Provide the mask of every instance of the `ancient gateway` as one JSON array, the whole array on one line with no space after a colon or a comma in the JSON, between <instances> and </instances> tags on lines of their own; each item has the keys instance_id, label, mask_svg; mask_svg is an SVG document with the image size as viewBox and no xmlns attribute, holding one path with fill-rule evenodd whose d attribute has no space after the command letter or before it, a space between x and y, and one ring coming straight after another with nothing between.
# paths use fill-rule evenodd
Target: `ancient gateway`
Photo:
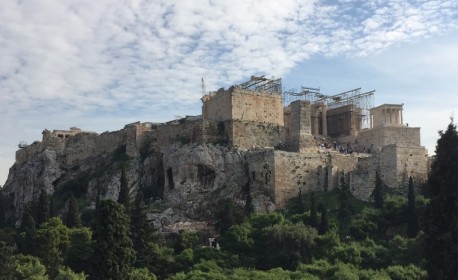
<instances>
[{"instance_id":1,"label":"ancient gateway","mask_svg":"<svg viewBox=\"0 0 458 280\"><path fill-rule=\"evenodd\" d=\"M404 189L411 175L416 182L425 181L427 174L427 152L420 142L420 128L407 126L403 120L403 104L384 104L373 108L369 101L375 92L362 93L357 89L331 96L321 94L318 89L304 88L296 92L282 90L281 79L268 79L264 77L253 77L247 82L203 95L202 116L190 116L165 123L138 122L126 125L122 130L100 134L82 131L76 128L69 130L43 131L43 140L20 148L16 155L16 166L47 149L65 155L62 160L69 166L76 166L79 161L98 155L111 153L123 144L129 157L141 157L144 153L159 152L171 144L190 145L210 145L231 147L233 153L243 154L243 161L251 188L264 191L279 208L299 192L328 191L338 187L342 177L349 183L352 194L364 200L370 200L375 183L375 176L378 171L386 186L393 189ZM195 167L197 175L184 175L182 171L170 168L165 159L163 163L164 183L164 193L170 192L177 183L176 176L189 177L210 174L206 184L219 184L211 178L213 171L201 164Z\"/></svg>"}]
</instances>

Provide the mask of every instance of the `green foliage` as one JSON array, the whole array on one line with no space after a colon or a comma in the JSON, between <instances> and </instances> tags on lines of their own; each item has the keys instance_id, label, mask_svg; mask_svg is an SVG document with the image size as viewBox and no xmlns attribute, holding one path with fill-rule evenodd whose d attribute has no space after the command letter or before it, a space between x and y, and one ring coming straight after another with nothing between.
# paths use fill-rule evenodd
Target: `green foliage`
<instances>
[{"instance_id":1,"label":"green foliage","mask_svg":"<svg viewBox=\"0 0 458 280\"><path fill-rule=\"evenodd\" d=\"M226 250L233 253L240 254L247 254L249 253L254 242L251 236L252 231L251 224L246 223L239 225L234 225L226 232L221 240L221 246Z\"/></svg>"},{"instance_id":2,"label":"green foliage","mask_svg":"<svg viewBox=\"0 0 458 280\"><path fill-rule=\"evenodd\" d=\"M81 221L77 201L73 195L71 195L68 201L68 211L66 217L66 225L70 228L77 227L81 227Z\"/></svg>"},{"instance_id":3,"label":"green foliage","mask_svg":"<svg viewBox=\"0 0 458 280\"><path fill-rule=\"evenodd\" d=\"M270 268L279 267L291 269L295 268L298 264L302 262L306 263L311 261L313 257L313 252L315 245L315 239L318 235L316 229L308 227L301 223L293 225L294 224L277 224L263 228L260 240L256 245L258 248L262 248L263 254L264 258L259 259L258 266L264 268Z\"/></svg>"},{"instance_id":4,"label":"green foliage","mask_svg":"<svg viewBox=\"0 0 458 280\"><path fill-rule=\"evenodd\" d=\"M97 209L97 223L95 231L93 235L94 241L94 251L92 263L91 279L127 279L134 261L135 253L132 247L132 242L129 236L129 220L124 207L120 204L116 202L108 200L104 200L99 202L99 209Z\"/></svg>"},{"instance_id":5,"label":"green foliage","mask_svg":"<svg viewBox=\"0 0 458 280\"><path fill-rule=\"evenodd\" d=\"M13 258L13 247L9 246L8 246L6 242L0 241L0 270L1 274L0 276L0 280L14 280L15 264Z\"/></svg>"},{"instance_id":6,"label":"green foliage","mask_svg":"<svg viewBox=\"0 0 458 280\"><path fill-rule=\"evenodd\" d=\"M456 126L452 119L445 132L440 131L440 137L437 142L435 158L431 166L431 170L429 178L430 194L431 200L427 208L425 215L425 248L427 260L427 268L430 278L435 279L451 279L458 274L458 202L458 134Z\"/></svg>"},{"instance_id":7,"label":"green foliage","mask_svg":"<svg viewBox=\"0 0 458 280\"><path fill-rule=\"evenodd\" d=\"M155 280L157 279L155 275L149 272L148 269L144 268L134 268L130 274L131 280Z\"/></svg>"},{"instance_id":8,"label":"green foliage","mask_svg":"<svg viewBox=\"0 0 458 280\"><path fill-rule=\"evenodd\" d=\"M5 219L5 215L6 199L4 197L3 190L4 189L0 188L0 229L5 227L6 224Z\"/></svg>"},{"instance_id":9,"label":"green foliage","mask_svg":"<svg viewBox=\"0 0 458 280\"><path fill-rule=\"evenodd\" d=\"M318 216L317 203L315 198L314 193L312 193L310 199L311 200L310 205L311 203L310 218L309 225L313 227L318 228Z\"/></svg>"},{"instance_id":10,"label":"green foliage","mask_svg":"<svg viewBox=\"0 0 458 280\"><path fill-rule=\"evenodd\" d=\"M409 177L408 194L408 200L407 217L408 221L407 226L407 236L411 238L415 238L419 231L419 221L416 209L416 197L414 189L413 181L412 177Z\"/></svg>"},{"instance_id":11,"label":"green foliage","mask_svg":"<svg viewBox=\"0 0 458 280\"><path fill-rule=\"evenodd\" d=\"M374 190L372 195L374 199L374 203L375 207L379 209L383 209L384 205L384 199L385 193L384 189L385 187L380 174L379 171L376 171L375 186Z\"/></svg>"},{"instance_id":12,"label":"green foliage","mask_svg":"<svg viewBox=\"0 0 458 280\"><path fill-rule=\"evenodd\" d=\"M123 166L121 170L120 183L120 189L117 202L124 206L126 213L130 213L130 202L129 189L128 182L125 169Z\"/></svg>"},{"instance_id":13,"label":"green foliage","mask_svg":"<svg viewBox=\"0 0 458 280\"><path fill-rule=\"evenodd\" d=\"M242 223L245 219L245 213L243 208L233 201L229 199L226 199L219 202L220 208L216 215L217 219L217 226L223 233L232 226L238 224Z\"/></svg>"},{"instance_id":14,"label":"green foliage","mask_svg":"<svg viewBox=\"0 0 458 280\"><path fill-rule=\"evenodd\" d=\"M36 218L37 225L39 225L46 222L50 217L50 196L42 189L40 194L39 199L36 210L37 215Z\"/></svg>"},{"instance_id":15,"label":"green foliage","mask_svg":"<svg viewBox=\"0 0 458 280\"><path fill-rule=\"evenodd\" d=\"M329 230L328 210L328 209L323 206L322 206L320 210L321 214L321 219L318 229L319 234L324 234L328 232Z\"/></svg>"},{"instance_id":16,"label":"green foliage","mask_svg":"<svg viewBox=\"0 0 458 280\"><path fill-rule=\"evenodd\" d=\"M150 258L150 254L148 250L148 244L157 240L156 231L153 227L147 220L146 213L145 214L146 207L143 198L143 193L140 189L136 195L134 203L131 211L130 224L130 231L133 244L133 248L136 253L135 267L144 267L148 263Z\"/></svg>"},{"instance_id":17,"label":"green foliage","mask_svg":"<svg viewBox=\"0 0 458 280\"><path fill-rule=\"evenodd\" d=\"M51 279L53 279L57 276L59 267L63 261L63 252L65 252L68 247L70 243L69 236L69 229L63 225L62 221L58 218L51 218L49 221L41 225L37 232L37 238L35 254L39 257L45 266L48 274Z\"/></svg>"},{"instance_id":18,"label":"green foliage","mask_svg":"<svg viewBox=\"0 0 458 280\"><path fill-rule=\"evenodd\" d=\"M15 257L16 267L15 276L17 280L48 280L48 277L46 275L46 269L44 265L40 262L39 258L27 255L18 255Z\"/></svg>"},{"instance_id":19,"label":"green foliage","mask_svg":"<svg viewBox=\"0 0 458 280\"><path fill-rule=\"evenodd\" d=\"M83 273L76 273L71 270L72 269L66 268L64 269L59 269L58 273L55 279L56 280L86 280L87 278L87 276Z\"/></svg>"},{"instance_id":20,"label":"green foliage","mask_svg":"<svg viewBox=\"0 0 458 280\"><path fill-rule=\"evenodd\" d=\"M397 265L393 266L389 266L386 270L387 273L392 280L418 279L419 280L423 279L427 279L427 275L426 271L422 270L414 265L410 264L407 266L403 266Z\"/></svg>"},{"instance_id":21,"label":"green foliage","mask_svg":"<svg viewBox=\"0 0 458 280\"><path fill-rule=\"evenodd\" d=\"M81 228L75 228L70 230L69 234L70 244L65 252L64 259L64 264L70 267L74 271L78 272L82 272L86 270L89 266L89 261L93 253L92 243L91 236L92 238L92 233L89 228L83 227Z\"/></svg>"},{"instance_id":22,"label":"green foliage","mask_svg":"<svg viewBox=\"0 0 458 280\"><path fill-rule=\"evenodd\" d=\"M176 249L177 252L180 252L186 249L193 249L202 244L202 237L200 233L199 232L181 231L180 232L178 238Z\"/></svg>"}]
</instances>

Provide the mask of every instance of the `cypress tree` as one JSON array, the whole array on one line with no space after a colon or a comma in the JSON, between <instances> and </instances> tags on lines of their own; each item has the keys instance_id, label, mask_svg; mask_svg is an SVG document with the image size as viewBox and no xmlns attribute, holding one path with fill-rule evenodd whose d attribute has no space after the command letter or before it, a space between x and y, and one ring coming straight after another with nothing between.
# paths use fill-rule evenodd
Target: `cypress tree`
<instances>
[{"instance_id":1,"label":"cypress tree","mask_svg":"<svg viewBox=\"0 0 458 280\"><path fill-rule=\"evenodd\" d=\"M71 195L68 201L68 210L66 218L66 223L67 227L72 228L77 228L81 227L81 222L79 210L77 201L73 195Z\"/></svg>"},{"instance_id":2,"label":"cypress tree","mask_svg":"<svg viewBox=\"0 0 458 280\"><path fill-rule=\"evenodd\" d=\"M42 189L40 195L39 200L37 206L37 224L39 225L46 222L50 217L50 199L47 193Z\"/></svg>"},{"instance_id":3,"label":"cypress tree","mask_svg":"<svg viewBox=\"0 0 458 280\"><path fill-rule=\"evenodd\" d=\"M94 243L94 254L93 254L91 279L129 279L129 275L135 256L131 239L129 236L129 219L126 213L124 206L112 200L102 200L99 204L99 208L97 212L97 222L93 237Z\"/></svg>"},{"instance_id":4,"label":"cypress tree","mask_svg":"<svg viewBox=\"0 0 458 280\"><path fill-rule=\"evenodd\" d=\"M0 187L0 228L1 228L5 227L5 201L3 193L3 191Z\"/></svg>"},{"instance_id":5,"label":"cypress tree","mask_svg":"<svg viewBox=\"0 0 458 280\"><path fill-rule=\"evenodd\" d=\"M338 215L339 219L339 225L341 230L346 230L350 224L352 212L351 209L351 205L350 201L351 195L348 184L345 180L344 175L342 175L341 180L341 192L340 197L341 203Z\"/></svg>"},{"instance_id":6,"label":"cypress tree","mask_svg":"<svg viewBox=\"0 0 458 280\"><path fill-rule=\"evenodd\" d=\"M419 231L419 222L418 215L416 211L416 199L415 194L412 177L409 178L408 193L408 203L407 216L408 220L407 227L407 236L411 238L412 238L416 237Z\"/></svg>"},{"instance_id":7,"label":"cypress tree","mask_svg":"<svg viewBox=\"0 0 458 280\"><path fill-rule=\"evenodd\" d=\"M118 203L122 204L126 210L126 213L129 213L130 209L130 202L129 191L128 182L125 169L124 166L121 171L120 184L120 190L118 198Z\"/></svg>"},{"instance_id":8,"label":"cypress tree","mask_svg":"<svg viewBox=\"0 0 458 280\"><path fill-rule=\"evenodd\" d=\"M318 220L317 209L317 205L314 193L312 193L311 196L311 204L310 221L310 226L317 228L318 226Z\"/></svg>"},{"instance_id":9,"label":"cypress tree","mask_svg":"<svg viewBox=\"0 0 458 280\"><path fill-rule=\"evenodd\" d=\"M150 254L148 245L150 242L154 242L156 236L155 233L156 233L152 225L148 221L145 213L145 209L144 196L142 191L138 189L132 209L130 223L130 229L133 247L136 253L135 267L145 267L148 263Z\"/></svg>"},{"instance_id":10,"label":"cypress tree","mask_svg":"<svg viewBox=\"0 0 458 280\"><path fill-rule=\"evenodd\" d=\"M321 218L320 224L318 230L319 234L324 234L328 232L329 228L328 212L326 207L323 206L320 208Z\"/></svg>"},{"instance_id":11,"label":"cypress tree","mask_svg":"<svg viewBox=\"0 0 458 280\"><path fill-rule=\"evenodd\" d=\"M458 274L458 133L456 127L452 119L445 132L439 131L440 137L437 142L435 158L431 166L431 170L429 178L430 194L431 199L426 209L425 216L425 241L424 245L425 249L427 263L426 267L429 273L430 279L455 279Z\"/></svg>"},{"instance_id":12,"label":"cypress tree","mask_svg":"<svg viewBox=\"0 0 458 280\"><path fill-rule=\"evenodd\" d=\"M373 195L375 207L379 209L383 209L384 199L384 184L381 178L379 171L376 171L375 186L374 190L372 195Z\"/></svg>"},{"instance_id":13,"label":"cypress tree","mask_svg":"<svg viewBox=\"0 0 458 280\"><path fill-rule=\"evenodd\" d=\"M20 252L26 254L30 254L34 253L35 249L35 242L37 235L36 223L31 213L32 209L30 205L27 205L22 217L20 231L24 233L20 235L20 238L18 243L18 247Z\"/></svg>"}]
</instances>

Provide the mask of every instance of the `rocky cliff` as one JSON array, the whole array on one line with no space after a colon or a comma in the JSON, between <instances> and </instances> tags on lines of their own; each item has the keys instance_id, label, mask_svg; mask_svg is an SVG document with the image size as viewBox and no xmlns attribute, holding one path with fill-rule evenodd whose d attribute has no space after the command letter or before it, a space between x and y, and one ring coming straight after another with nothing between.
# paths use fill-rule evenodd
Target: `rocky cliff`
<instances>
[{"instance_id":1,"label":"rocky cliff","mask_svg":"<svg viewBox=\"0 0 458 280\"><path fill-rule=\"evenodd\" d=\"M68 198L72 193L80 203L83 215L95 207L97 196L101 199L117 199L119 193L121 170L126 170L132 200L138 190L142 190L148 200L150 212L149 216L158 228L173 228L173 225L214 219L214 215L218 211L219 201L230 198L243 207L250 181L245 160L246 152L232 148L207 144L190 144L184 145L176 143L157 150L151 150L146 153L128 156L125 145L120 145L110 152L97 153L74 160L68 160L66 150L72 148L70 144L58 151L46 149L23 162L18 162L11 167L8 179L4 187L4 194L7 199L7 215L10 221L19 224L25 208L27 204L37 200L42 190L53 196L54 206L60 214L65 213L65 206ZM258 210L273 210L275 207L269 195L252 193L254 207ZM259 192L255 188L251 192Z\"/></svg>"}]
</instances>

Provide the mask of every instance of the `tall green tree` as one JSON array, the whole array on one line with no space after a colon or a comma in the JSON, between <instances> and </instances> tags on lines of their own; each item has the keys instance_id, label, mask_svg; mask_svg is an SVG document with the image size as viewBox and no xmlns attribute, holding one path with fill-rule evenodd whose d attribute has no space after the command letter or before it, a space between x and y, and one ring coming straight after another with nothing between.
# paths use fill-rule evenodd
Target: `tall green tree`
<instances>
[{"instance_id":1,"label":"tall green tree","mask_svg":"<svg viewBox=\"0 0 458 280\"><path fill-rule=\"evenodd\" d=\"M131 212L130 225L130 231L133 245L133 249L135 250L136 254L135 267L144 267L151 262L151 256L149 248L149 243L156 241L156 232L153 226L148 220L145 212L146 208L144 201L143 191L139 190L138 189L135 199Z\"/></svg>"},{"instance_id":2,"label":"tall green tree","mask_svg":"<svg viewBox=\"0 0 458 280\"><path fill-rule=\"evenodd\" d=\"M456 126L452 119L445 132L441 131L439 133L440 137L437 142L435 154L435 158L431 166L431 170L429 178L430 194L431 199L426 209L425 218L425 243L424 243L427 262L427 268L430 279L455 279L458 274L458 134Z\"/></svg>"},{"instance_id":3,"label":"tall green tree","mask_svg":"<svg viewBox=\"0 0 458 280\"><path fill-rule=\"evenodd\" d=\"M129 213L130 209L130 202L129 189L127 177L126 172L124 166L121 171L120 184L120 190L117 202L121 204L125 207L126 213Z\"/></svg>"},{"instance_id":4,"label":"tall green tree","mask_svg":"<svg viewBox=\"0 0 458 280\"><path fill-rule=\"evenodd\" d=\"M93 235L94 243L94 251L92 263L92 272L89 277L92 279L129 279L129 276L135 256L131 239L129 236L129 219L126 213L124 206L114 201L108 200L102 200L99 204L99 208L97 211L97 221L96 228Z\"/></svg>"},{"instance_id":5,"label":"tall green tree","mask_svg":"<svg viewBox=\"0 0 458 280\"><path fill-rule=\"evenodd\" d=\"M318 229L319 234L324 234L328 232L329 228L329 223L328 212L327 208L323 205L320 208L321 218L320 223Z\"/></svg>"},{"instance_id":6,"label":"tall green tree","mask_svg":"<svg viewBox=\"0 0 458 280\"><path fill-rule=\"evenodd\" d=\"M78 207L78 203L74 196L72 195L71 195L68 201L68 211L66 217L66 223L67 227L71 228L75 228L81 227L81 222L80 215Z\"/></svg>"},{"instance_id":7,"label":"tall green tree","mask_svg":"<svg viewBox=\"0 0 458 280\"><path fill-rule=\"evenodd\" d=\"M5 201L3 193L3 189L0 188L0 228L3 228L5 225Z\"/></svg>"},{"instance_id":8,"label":"tall green tree","mask_svg":"<svg viewBox=\"0 0 458 280\"><path fill-rule=\"evenodd\" d=\"M49 195L48 195L44 189L42 189L40 193L40 194L37 206L37 213L36 211L37 217L37 225L39 225L46 222L50 217L50 206L51 204Z\"/></svg>"},{"instance_id":9,"label":"tall green tree","mask_svg":"<svg viewBox=\"0 0 458 280\"><path fill-rule=\"evenodd\" d=\"M374 204L376 208L381 209L383 209L384 201L384 184L381 178L379 171L376 171L375 186L374 190L373 191Z\"/></svg>"},{"instance_id":10,"label":"tall green tree","mask_svg":"<svg viewBox=\"0 0 458 280\"><path fill-rule=\"evenodd\" d=\"M37 236L37 232L35 219L31 213L32 209L31 205L27 205L24 210L23 216L22 217L20 230L21 232L19 236L18 245L19 252L26 254L32 253L35 249L35 245L36 241L35 240Z\"/></svg>"},{"instance_id":11,"label":"tall green tree","mask_svg":"<svg viewBox=\"0 0 458 280\"><path fill-rule=\"evenodd\" d=\"M310 204L311 202L310 222L310 226L317 228L318 226L318 215L317 204L314 193L312 193L310 199L311 199Z\"/></svg>"},{"instance_id":12,"label":"tall green tree","mask_svg":"<svg viewBox=\"0 0 458 280\"><path fill-rule=\"evenodd\" d=\"M345 180L345 176L343 175L342 174L341 181L340 205L339 214L338 212L339 223L340 229L344 230L347 229L351 221L352 210L351 207L351 195L348 183Z\"/></svg>"},{"instance_id":13,"label":"tall green tree","mask_svg":"<svg viewBox=\"0 0 458 280\"><path fill-rule=\"evenodd\" d=\"M6 245L8 244L0 240L0 272L1 272L0 276L0 280L14 280L15 278L15 264L13 258L13 247Z\"/></svg>"},{"instance_id":14,"label":"tall green tree","mask_svg":"<svg viewBox=\"0 0 458 280\"><path fill-rule=\"evenodd\" d=\"M407 236L411 238L412 238L416 237L419 231L419 221L418 214L416 210L416 199L413 181L411 175L409 179L408 192L407 218L408 219L407 224Z\"/></svg>"}]
</instances>

